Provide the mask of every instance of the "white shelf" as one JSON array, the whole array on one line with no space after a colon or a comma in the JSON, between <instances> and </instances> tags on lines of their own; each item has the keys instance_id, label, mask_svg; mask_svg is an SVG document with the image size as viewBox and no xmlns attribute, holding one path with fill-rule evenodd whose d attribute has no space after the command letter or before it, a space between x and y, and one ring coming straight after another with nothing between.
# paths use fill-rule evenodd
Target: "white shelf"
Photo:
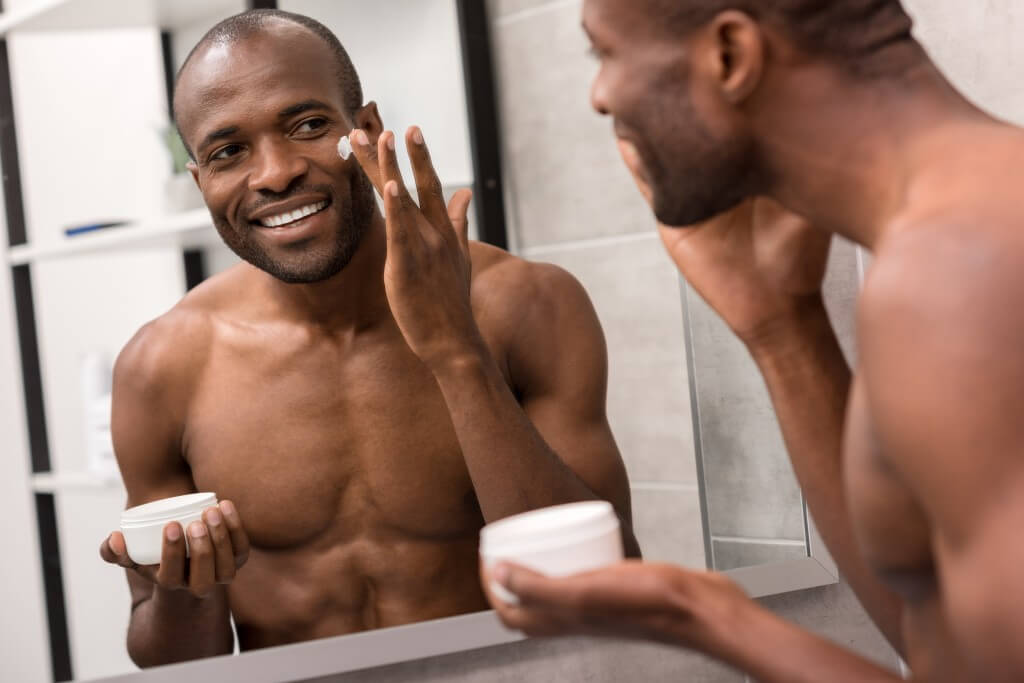
<instances>
[{"instance_id":1,"label":"white shelf","mask_svg":"<svg viewBox=\"0 0 1024 683\"><path fill-rule=\"evenodd\" d=\"M91 253L121 249L174 246L185 248L201 247L220 244L220 239L213 226L207 209L203 208L178 214L95 231L67 238L55 243L38 245L29 244L12 247L8 250L8 260L11 265L21 265L45 260Z\"/></svg>"},{"instance_id":2,"label":"white shelf","mask_svg":"<svg viewBox=\"0 0 1024 683\"><path fill-rule=\"evenodd\" d=\"M118 479L113 477L105 477L89 472L71 472L67 473L43 473L31 475L31 487L34 493L53 493L70 490L103 490L117 488L120 484Z\"/></svg>"},{"instance_id":3,"label":"white shelf","mask_svg":"<svg viewBox=\"0 0 1024 683\"><path fill-rule=\"evenodd\" d=\"M38 31L118 28L153 25L168 30L183 27L208 17L235 13L245 8L238 0L24 0L14 8L0 15L0 36L15 31Z\"/></svg>"}]
</instances>

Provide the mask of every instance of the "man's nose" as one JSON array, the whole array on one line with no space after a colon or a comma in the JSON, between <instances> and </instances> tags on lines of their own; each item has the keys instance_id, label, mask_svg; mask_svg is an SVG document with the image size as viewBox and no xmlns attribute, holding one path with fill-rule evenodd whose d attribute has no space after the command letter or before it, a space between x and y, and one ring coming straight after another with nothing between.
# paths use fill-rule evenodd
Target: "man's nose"
<instances>
[{"instance_id":1,"label":"man's nose","mask_svg":"<svg viewBox=\"0 0 1024 683\"><path fill-rule=\"evenodd\" d=\"M308 171L308 161L286 142L266 141L256 151L253 170L249 178L249 189L256 192L283 193Z\"/></svg>"},{"instance_id":2,"label":"man's nose","mask_svg":"<svg viewBox=\"0 0 1024 683\"><path fill-rule=\"evenodd\" d=\"M607 93L602 79L599 74L592 82L590 93L590 98L593 109L602 115L608 115L609 111L607 103Z\"/></svg>"}]
</instances>

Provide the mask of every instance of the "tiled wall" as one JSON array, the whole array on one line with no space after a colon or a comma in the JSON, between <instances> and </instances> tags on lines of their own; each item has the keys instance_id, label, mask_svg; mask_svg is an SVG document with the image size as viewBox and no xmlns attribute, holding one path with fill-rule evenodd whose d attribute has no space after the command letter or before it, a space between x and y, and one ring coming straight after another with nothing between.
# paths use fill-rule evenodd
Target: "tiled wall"
<instances>
[{"instance_id":1,"label":"tiled wall","mask_svg":"<svg viewBox=\"0 0 1024 683\"><path fill-rule=\"evenodd\" d=\"M716 568L723 570L806 556L801 498L766 387L749 354L723 322L691 289L687 293L701 429L701 455L707 491L709 525ZM854 244L838 239L834 242L824 288L826 303L847 356L853 359L855 304L860 278L858 253Z\"/></svg>"}]
</instances>

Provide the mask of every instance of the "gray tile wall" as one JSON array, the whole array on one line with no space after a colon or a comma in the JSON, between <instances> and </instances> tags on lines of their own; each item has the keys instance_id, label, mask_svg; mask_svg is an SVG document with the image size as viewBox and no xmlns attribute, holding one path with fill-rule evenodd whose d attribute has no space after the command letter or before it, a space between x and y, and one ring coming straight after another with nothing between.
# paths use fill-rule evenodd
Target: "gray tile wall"
<instances>
[{"instance_id":1,"label":"gray tile wall","mask_svg":"<svg viewBox=\"0 0 1024 683\"><path fill-rule=\"evenodd\" d=\"M683 348L681 304L677 274L662 253L649 214L617 157L608 123L590 111L587 88L596 66L585 57L586 44L579 28L580 0L487 0L492 16L510 212L515 245L529 259L554 263L572 272L586 286L605 329L610 359L609 416L624 456L633 488L635 526L647 558L702 567L703 549L695 475L687 374ZM656 645L582 639L533 640L323 679L334 682L386 683L443 681L447 683L681 681L717 683L744 683L745 675L694 654ZM895 657L844 584L767 599L763 603L787 618L893 667ZM750 542L759 538L803 538L795 518L780 502L778 514L753 514L716 542L721 553L739 563L788 555L801 549L783 542ZM750 365L731 374L737 395L754 395L759 379ZM757 446L774 418L763 409L749 418L758 424L745 439ZM842 307L857 289L842 266L839 279L854 285L830 286ZM788 464L784 462L756 475L782 482ZM732 475L739 483L750 477L737 469ZM757 517L768 517L766 528L756 528ZM849 327L842 329L843 338L852 339ZM791 486L788 502L799 499ZM837 260L848 259L840 248Z\"/></svg>"}]
</instances>

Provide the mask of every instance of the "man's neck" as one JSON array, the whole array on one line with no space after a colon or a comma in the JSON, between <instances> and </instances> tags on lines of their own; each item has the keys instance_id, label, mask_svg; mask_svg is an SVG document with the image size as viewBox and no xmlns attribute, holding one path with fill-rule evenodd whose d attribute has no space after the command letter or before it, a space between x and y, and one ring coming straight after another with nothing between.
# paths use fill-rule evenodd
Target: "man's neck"
<instances>
[{"instance_id":1,"label":"man's neck","mask_svg":"<svg viewBox=\"0 0 1024 683\"><path fill-rule=\"evenodd\" d=\"M288 284L261 272L268 301L275 310L275 317L301 324L306 324L330 332L357 331L371 327L391 317L384 287L383 274L386 257L386 237L384 220L378 211L374 211L372 221L351 261L340 271L329 279L310 284Z\"/></svg>"},{"instance_id":2,"label":"man's neck","mask_svg":"<svg viewBox=\"0 0 1024 683\"><path fill-rule=\"evenodd\" d=\"M772 116L763 118L764 128L759 132L762 160L770 177L768 193L817 225L872 249L907 208L908 196L916 179L958 146L968 144L956 129L995 123L954 90L931 63L926 61L900 79L854 82L812 67Z\"/></svg>"}]
</instances>

